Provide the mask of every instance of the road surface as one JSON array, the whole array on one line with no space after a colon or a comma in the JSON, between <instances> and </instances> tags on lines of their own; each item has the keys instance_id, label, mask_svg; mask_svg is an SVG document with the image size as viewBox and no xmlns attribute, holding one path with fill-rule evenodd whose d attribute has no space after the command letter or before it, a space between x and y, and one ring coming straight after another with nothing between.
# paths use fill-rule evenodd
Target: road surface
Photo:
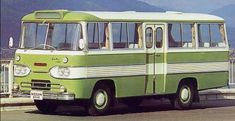
<instances>
[{"instance_id":1,"label":"road surface","mask_svg":"<svg viewBox=\"0 0 235 121\"><path fill-rule=\"evenodd\" d=\"M107 115L103 116L89 116L85 113L83 109L77 107L73 107L67 106L61 107L53 114L47 115L49 114L42 114L36 110L31 110L9 111L5 111L1 112L1 121L235 121L235 100L230 100L208 101L204 101L194 105L192 110L176 110L172 108L169 102L163 101L148 100L143 102L139 108L135 109L131 109L124 105L120 104L114 108Z\"/></svg>"}]
</instances>

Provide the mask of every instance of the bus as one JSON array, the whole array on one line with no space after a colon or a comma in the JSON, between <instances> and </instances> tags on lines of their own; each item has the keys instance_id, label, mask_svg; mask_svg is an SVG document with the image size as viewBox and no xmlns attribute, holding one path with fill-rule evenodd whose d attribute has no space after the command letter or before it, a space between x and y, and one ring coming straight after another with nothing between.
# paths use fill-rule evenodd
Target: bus
<instances>
[{"instance_id":1,"label":"bus","mask_svg":"<svg viewBox=\"0 0 235 121\"><path fill-rule=\"evenodd\" d=\"M126 11L122 12L88 11L50 10L38 10L27 15L22 18L22 32L19 47L16 51L14 63L14 89L15 95L33 98L37 109L43 113L51 113L55 111L59 105L71 104L84 106L90 115L101 115L107 113L108 110L118 102L122 102L128 106L133 107L140 105L141 101L146 98L167 98L176 109L190 109L192 103L200 101L198 91L214 88L222 87L228 85L229 71L229 50L225 20L220 17L212 15L196 13L186 13L170 11L164 12L144 12Z\"/></svg>"}]
</instances>

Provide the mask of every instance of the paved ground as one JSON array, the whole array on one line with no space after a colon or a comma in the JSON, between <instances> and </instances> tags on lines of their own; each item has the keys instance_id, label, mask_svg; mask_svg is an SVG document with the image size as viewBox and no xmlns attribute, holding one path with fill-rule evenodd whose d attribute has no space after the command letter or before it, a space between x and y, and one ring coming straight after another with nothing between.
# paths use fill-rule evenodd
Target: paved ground
<instances>
[{"instance_id":1,"label":"paved ground","mask_svg":"<svg viewBox=\"0 0 235 121\"><path fill-rule=\"evenodd\" d=\"M60 107L56 113L51 115L42 114L36 110L32 109L31 110L9 111L5 111L1 112L1 121L112 121L169 121L235 121L235 100L230 100L208 101L203 101L199 104L195 104L192 110L187 110L183 111L175 110L172 108L168 102L164 102L156 101L150 100L152 101L146 101L137 109L130 109L123 105L119 105L113 109L108 115L104 116L99 116L95 117L89 116L80 108L76 107Z\"/></svg>"}]
</instances>

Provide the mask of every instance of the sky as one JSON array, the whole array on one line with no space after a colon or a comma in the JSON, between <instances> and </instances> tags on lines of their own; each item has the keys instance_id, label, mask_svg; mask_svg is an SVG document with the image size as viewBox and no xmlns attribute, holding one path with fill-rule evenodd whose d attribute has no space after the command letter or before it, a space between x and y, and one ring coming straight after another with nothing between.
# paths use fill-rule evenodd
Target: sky
<instances>
[{"instance_id":1,"label":"sky","mask_svg":"<svg viewBox=\"0 0 235 121\"><path fill-rule=\"evenodd\" d=\"M215 10L223 7L227 5L234 4L235 4L235 0L138 0L141 1L146 2L152 5L156 5L154 6L165 8L167 10L171 10L171 9L184 12L200 12L209 13Z\"/></svg>"}]
</instances>

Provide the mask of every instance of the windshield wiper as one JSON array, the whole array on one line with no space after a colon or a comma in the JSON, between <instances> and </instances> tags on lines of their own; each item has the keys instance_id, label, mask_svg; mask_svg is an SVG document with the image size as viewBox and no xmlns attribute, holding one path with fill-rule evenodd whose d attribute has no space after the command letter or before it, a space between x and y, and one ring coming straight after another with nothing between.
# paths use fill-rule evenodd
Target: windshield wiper
<instances>
[{"instance_id":1,"label":"windshield wiper","mask_svg":"<svg viewBox=\"0 0 235 121\"><path fill-rule=\"evenodd\" d=\"M49 47L50 48L54 50L56 50L56 48L50 45L44 44L39 44L39 45L33 48L30 49L46 49L44 47ZM44 48L38 48L40 47L43 46L43 47Z\"/></svg>"}]
</instances>

